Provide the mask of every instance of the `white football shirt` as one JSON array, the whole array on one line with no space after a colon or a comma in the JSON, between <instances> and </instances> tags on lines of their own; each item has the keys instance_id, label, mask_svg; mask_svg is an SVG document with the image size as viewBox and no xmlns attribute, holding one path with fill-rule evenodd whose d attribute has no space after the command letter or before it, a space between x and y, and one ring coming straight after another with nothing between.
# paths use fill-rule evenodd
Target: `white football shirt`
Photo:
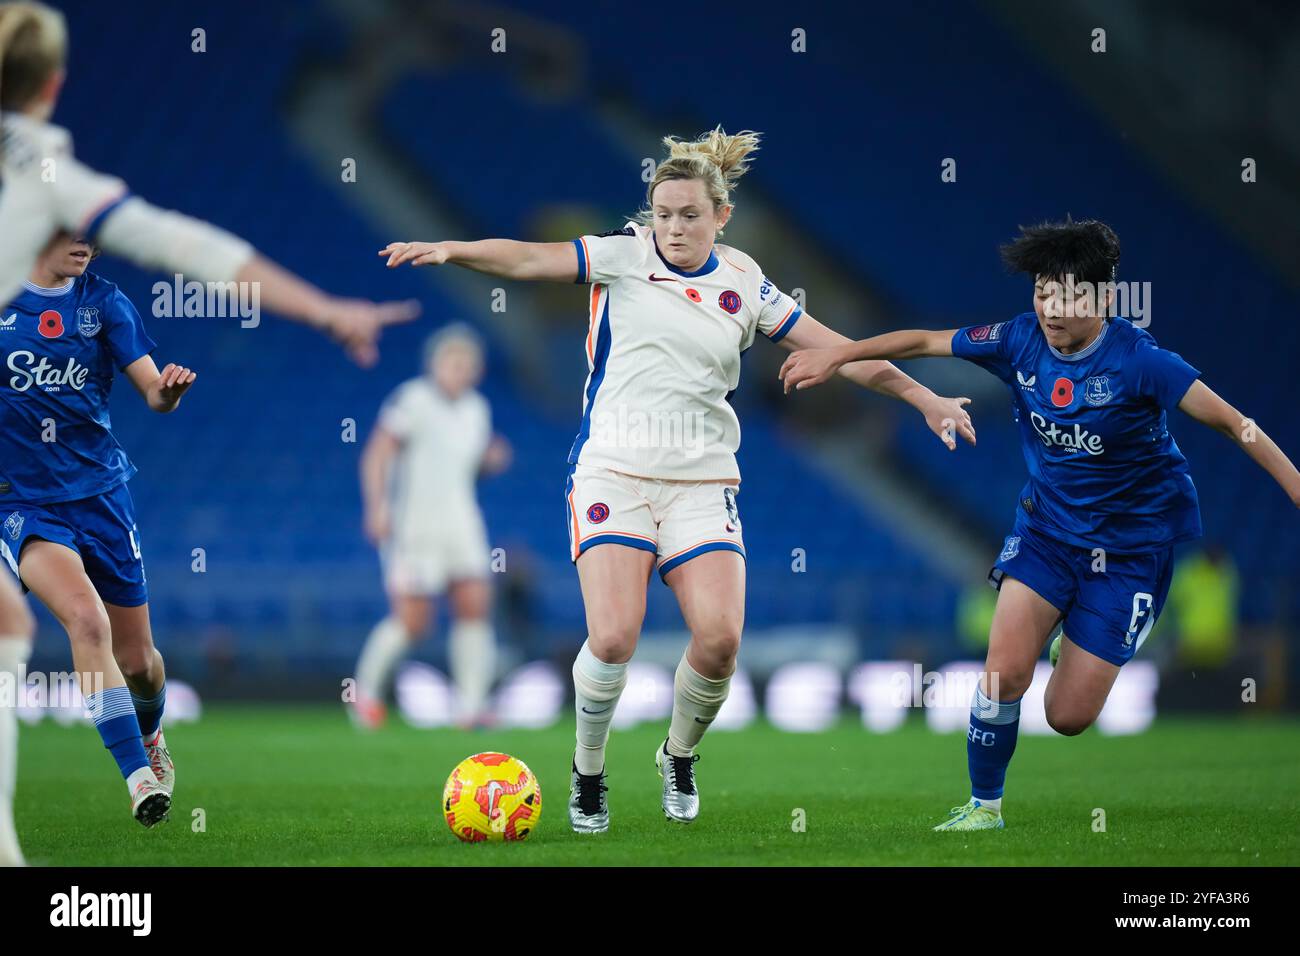
<instances>
[{"instance_id":1,"label":"white football shirt","mask_svg":"<svg viewBox=\"0 0 1300 956\"><path fill-rule=\"evenodd\" d=\"M403 443L392 476L393 525L395 538L411 541L439 538L482 523L475 491L482 460L492 437L490 406L481 394L471 389L452 401L427 378L421 377L407 381L393 391L380 410L379 424Z\"/></svg>"},{"instance_id":2,"label":"white football shirt","mask_svg":"<svg viewBox=\"0 0 1300 956\"><path fill-rule=\"evenodd\" d=\"M741 356L760 331L775 343L785 336L803 314L797 303L774 286L749 255L718 243L701 269L688 273L669 264L658 252L652 228L630 222L620 231L574 239L579 262L578 283L591 283L589 328L586 344L589 372L584 391L581 427L567 460L643 477L676 480L740 480L735 454L740 442L739 420L727 399L739 382Z\"/></svg>"},{"instance_id":3,"label":"white football shirt","mask_svg":"<svg viewBox=\"0 0 1300 956\"><path fill-rule=\"evenodd\" d=\"M224 230L188 216L157 208L130 194L122 180L96 172L75 158L68 131L17 112L0 115L3 144L0 178L0 305L13 299L47 244L60 230L91 241L146 268L163 268L191 279L230 282L255 253L250 244Z\"/></svg>"},{"instance_id":4,"label":"white football shirt","mask_svg":"<svg viewBox=\"0 0 1300 956\"><path fill-rule=\"evenodd\" d=\"M5 113L0 119L0 133L3 137L3 158L0 167L0 264L0 303L8 302L20 291L38 257L56 233L63 229L77 236L92 236L106 215L129 195L122 180L95 172L74 158L68 131L18 113Z\"/></svg>"}]
</instances>

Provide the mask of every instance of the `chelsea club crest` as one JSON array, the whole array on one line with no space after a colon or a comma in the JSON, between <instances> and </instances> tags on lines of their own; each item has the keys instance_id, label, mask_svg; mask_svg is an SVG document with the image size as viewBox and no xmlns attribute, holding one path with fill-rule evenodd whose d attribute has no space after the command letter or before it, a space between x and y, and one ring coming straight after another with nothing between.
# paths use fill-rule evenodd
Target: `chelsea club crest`
<instances>
[{"instance_id":1,"label":"chelsea club crest","mask_svg":"<svg viewBox=\"0 0 1300 956\"><path fill-rule=\"evenodd\" d=\"M1109 402L1112 397L1108 376L1093 376L1086 379L1085 386L1085 398L1088 404L1094 406L1100 406Z\"/></svg>"},{"instance_id":2,"label":"chelsea club crest","mask_svg":"<svg viewBox=\"0 0 1300 956\"><path fill-rule=\"evenodd\" d=\"M98 309L93 307L83 307L76 310L79 333L84 337L93 337L101 330L101 323Z\"/></svg>"}]
</instances>

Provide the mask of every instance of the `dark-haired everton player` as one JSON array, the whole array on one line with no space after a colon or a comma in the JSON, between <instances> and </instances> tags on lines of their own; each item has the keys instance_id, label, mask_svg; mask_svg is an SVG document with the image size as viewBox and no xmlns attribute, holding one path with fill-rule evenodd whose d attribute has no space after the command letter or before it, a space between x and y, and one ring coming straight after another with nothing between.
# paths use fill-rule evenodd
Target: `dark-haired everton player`
<instances>
[{"instance_id":1,"label":"dark-haired everton player","mask_svg":"<svg viewBox=\"0 0 1300 956\"><path fill-rule=\"evenodd\" d=\"M114 284L86 271L94 252L86 242L62 234L50 242L18 297L0 312L0 360L5 365L0 398L0 551L24 585L49 608L68 633L87 709L127 783L134 817L147 827L167 817L174 785L174 769L160 725L166 695L163 661L153 644L148 617L147 592L133 505L125 483L136 471L112 434L107 402L116 372L122 370L153 411L170 413L196 379L193 371L170 363L160 373L150 354L155 347L133 306Z\"/></svg>"},{"instance_id":2,"label":"dark-haired everton player","mask_svg":"<svg viewBox=\"0 0 1300 956\"><path fill-rule=\"evenodd\" d=\"M1002 827L1001 802L1006 771L1016 744L1020 703L1048 637L1062 624L1059 657L1045 695L1047 720L1058 733L1075 736L1098 716L1121 667L1139 648L1161 611L1170 586L1173 545L1201 535L1198 499L1185 459L1166 426L1166 413L1175 407L1224 434L1271 475L1300 507L1300 473L1272 440L1202 382L1198 371L1124 318L1110 318L1119 250L1116 234L1101 221L1067 222L1028 227L1001 251L1009 267L1034 277L1034 309L1005 322L945 331L898 331L842 346L794 352L780 370L787 391L824 382L842 365L856 360L956 356L978 364L1003 380L1011 391L1030 479L1021 493L1014 524L989 578L1000 589L984 673L972 703L967 749L973 796L934 829L970 831Z\"/></svg>"}]
</instances>

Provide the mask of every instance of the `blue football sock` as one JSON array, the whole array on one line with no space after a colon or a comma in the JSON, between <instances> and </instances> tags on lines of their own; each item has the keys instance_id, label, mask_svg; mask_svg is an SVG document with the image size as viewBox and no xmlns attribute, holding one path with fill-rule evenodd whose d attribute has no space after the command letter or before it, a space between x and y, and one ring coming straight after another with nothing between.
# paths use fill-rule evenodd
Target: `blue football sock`
<instances>
[{"instance_id":1,"label":"blue football sock","mask_svg":"<svg viewBox=\"0 0 1300 956\"><path fill-rule=\"evenodd\" d=\"M126 686L110 688L86 697L85 704L105 745L114 757L125 780L136 771L149 766L141 738L140 726L133 707L130 692Z\"/></svg>"},{"instance_id":2,"label":"blue football sock","mask_svg":"<svg viewBox=\"0 0 1300 956\"><path fill-rule=\"evenodd\" d=\"M151 737L157 730L160 725L164 710L166 699L166 686L165 682L153 698L144 698L132 693L131 698L140 727L142 737Z\"/></svg>"},{"instance_id":3,"label":"blue football sock","mask_svg":"<svg viewBox=\"0 0 1300 956\"><path fill-rule=\"evenodd\" d=\"M1001 799L1003 793L1006 772L1016 746L1020 713L1020 700L1009 702L992 702L978 684L972 702L967 744L969 773L972 786L972 796L981 800Z\"/></svg>"}]
</instances>

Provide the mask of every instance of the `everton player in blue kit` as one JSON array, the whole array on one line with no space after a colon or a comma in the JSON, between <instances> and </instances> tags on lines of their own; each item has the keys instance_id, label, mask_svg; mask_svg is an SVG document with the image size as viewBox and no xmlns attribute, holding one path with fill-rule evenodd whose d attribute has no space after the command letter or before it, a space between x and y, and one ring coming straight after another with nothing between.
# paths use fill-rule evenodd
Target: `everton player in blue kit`
<instances>
[{"instance_id":1,"label":"everton player in blue kit","mask_svg":"<svg viewBox=\"0 0 1300 956\"><path fill-rule=\"evenodd\" d=\"M28 590L42 600L68 632L88 711L127 781L134 817L147 827L167 817L174 785L174 770L160 724L166 698L163 661L153 644L148 617L147 590L132 500L125 483L136 471L112 434L107 402L115 374L121 369L155 412L171 412L196 378L191 369L169 364L160 373L150 355L154 348L134 307L114 285L86 271L94 250L86 243L61 234L50 243L18 297L0 312L0 359L4 366L0 396L0 552Z\"/></svg>"},{"instance_id":2,"label":"everton player in blue kit","mask_svg":"<svg viewBox=\"0 0 1300 956\"><path fill-rule=\"evenodd\" d=\"M835 348L795 352L780 371L787 391L824 382L842 365L853 360L956 356L980 365L1004 381L1011 392L1029 476L1016 510L1015 521L989 577L999 591L984 673L972 704L967 746L973 796L934 829L963 831L1003 827L1001 807L1005 774L1016 745L1020 701L1045 644L1060 623L1059 658L1044 697L1049 724L1065 736L1083 732L1099 714L1120 669L1142 644L1161 611L1170 587L1173 545L1201 535L1197 495L1185 459L1167 428L1167 411L1176 408L1224 434L1269 473L1300 508L1300 472L1270 438L1202 382L1197 370L1123 318L1110 318L1119 240L1105 223L1068 221L1029 228L1002 249L1007 265L1034 278L1034 310L1000 323L939 332L902 330Z\"/></svg>"}]
</instances>

